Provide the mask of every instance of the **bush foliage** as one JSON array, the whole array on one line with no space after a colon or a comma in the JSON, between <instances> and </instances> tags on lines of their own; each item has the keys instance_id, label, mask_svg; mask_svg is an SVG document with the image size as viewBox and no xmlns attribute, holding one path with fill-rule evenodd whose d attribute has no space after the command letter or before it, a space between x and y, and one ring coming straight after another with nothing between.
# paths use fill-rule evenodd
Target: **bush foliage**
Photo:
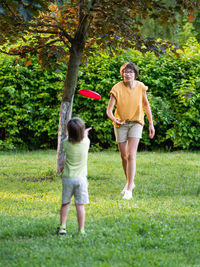
<instances>
[{"instance_id":1,"label":"bush foliage","mask_svg":"<svg viewBox=\"0 0 200 267\"><path fill-rule=\"evenodd\" d=\"M183 51L180 51L180 56L178 57L169 53L158 58L151 53L143 55L137 51L131 50L125 52L119 55L112 56L108 53L93 56L81 65L79 75L78 83L74 99L73 112L73 116L78 116L82 117L87 126L92 126L94 130L90 132L91 141L93 148L98 149L116 147L113 129L111 121L107 118L106 109L109 98L109 93L113 85L122 79L119 74L119 68L124 62L133 61L139 66L140 72L138 79L143 82L149 87L148 92L148 96L153 114L156 131L156 137L151 141L148 136L148 123L147 118L145 125L142 139L140 143L140 149L160 148L171 149L198 149L200 146L200 133L198 129L200 122L200 79L199 75L200 71L200 45L192 38ZM41 69L35 58L31 58L32 64L27 66L22 61L6 56L1 56L0 67L0 84L1 88L0 109L0 145L1 149L25 148L29 149L44 148L56 148L60 104L66 70L46 71ZM89 99L79 95L78 90L83 88L93 90L101 94L102 98L98 100Z\"/></svg>"},{"instance_id":2,"label":"bush foliage","mask_svg":"<svg viewBox=\"0 0 200 267\"><path fill-rule=\"evenodd\" d=\"M59 104L61 97L61 93L63 81L63 74L41 70L36 60L32 59L33 63L29 66L24 65L24 62L13 58L3 57L0 64L0 87L1 85L0 110L0 144L2 148L12 149L16 147L31 149L46 147L55 147L59 117Z\"/></svg>"}]
</instances>

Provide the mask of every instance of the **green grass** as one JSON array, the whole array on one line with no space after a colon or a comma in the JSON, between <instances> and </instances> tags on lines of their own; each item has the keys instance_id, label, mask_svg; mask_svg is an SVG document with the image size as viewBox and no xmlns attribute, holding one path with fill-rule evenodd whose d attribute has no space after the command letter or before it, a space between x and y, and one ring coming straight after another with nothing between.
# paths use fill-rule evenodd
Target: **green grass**
<instances>
[{"instance_id":1,"label":"green grass","mask_svg":"<svg viewBox=\"0 0 200 267\"><path fill-rule=\"evenodd\" d=\"M134 266L200 266L200 153L178 152L169 153L153 152L139 152L137 156L137 169L133 199L129 201L122 200L121 192L125 181L118 152L109 152L89 153L88 172L90 204L86 206L86 237L82 238L77 234L77 224L75 206L71 205L68 219L66 236L57 236L56 231L59 221L59 212L61 201L61 179L55 176L56 151L43 151L12 153L0 152L0 159L1 164L0 173L0 181L1 185L0 196L0 266L88 266L115 266L119 267Z\"/></svg>"}]
</instances>

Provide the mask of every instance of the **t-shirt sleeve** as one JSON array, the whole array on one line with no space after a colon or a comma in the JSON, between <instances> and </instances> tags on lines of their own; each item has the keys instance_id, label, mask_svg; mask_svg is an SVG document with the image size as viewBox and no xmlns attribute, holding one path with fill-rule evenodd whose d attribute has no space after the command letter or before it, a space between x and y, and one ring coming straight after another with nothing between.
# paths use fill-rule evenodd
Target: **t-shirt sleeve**
<instances>
[{"instance_id":1,"label":"t-shirt sleeve","mask_svg":"<svg viewBox=\"0 0 200 267\"><path fill-rule=\"evenodd\" d=\"M144 83L141 83L143 92L147 91L148 90L148 86L144 85Z\"/></svg>"},{"instance_id":2,"label":"t-shirt sleeve","mask_svg":"<svg viewBox=\"0 0 200 267\"><path fill-rule=\"evenodd\" d=\"M90 144L90 140L88 136L84 137L84 138L82 142L84 143L88 150L89 150Z\"/></svg>"},{"instance_id":3,"label":"t-shirt sleeve","mask_svg":"<svg viewBox=\"0 0 200 267\"><path fill-rule=\"evenodd\" d=\"M112 94L117 100L117 93L116 86L113 86L113 87L110 92L110 96Z\"/></svg>"}]
</instances>

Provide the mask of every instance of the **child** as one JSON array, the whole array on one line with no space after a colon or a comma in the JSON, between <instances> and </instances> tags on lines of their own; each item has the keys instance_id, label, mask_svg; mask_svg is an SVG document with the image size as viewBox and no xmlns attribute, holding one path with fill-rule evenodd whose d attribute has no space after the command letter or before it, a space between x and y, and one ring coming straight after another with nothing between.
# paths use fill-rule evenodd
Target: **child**
<instances>
[{"instance_id":1,"label":"child","mask_svg":"<svg viewBox=\"0 0 200 267\"><path fill-rule=\"evenodd\" d=\"M72 196L74 195L75 205L76 206L79 231L81 235L84 235L85 211L84 205L89 203L88 193L87 170L87 163L90 141L88 137L88 133L91 128L85 129L85 125L83 121L78 117L74 117L68 122L67 126L68 134L68 138L64 139L63 149L66 156L66 161L63 162L62 170L64 169L62 176L62 203L60 213L60 227L58 227L58 234L66 234L66 221L69 208L71 201Z\"/></svg>"}]
</instances>

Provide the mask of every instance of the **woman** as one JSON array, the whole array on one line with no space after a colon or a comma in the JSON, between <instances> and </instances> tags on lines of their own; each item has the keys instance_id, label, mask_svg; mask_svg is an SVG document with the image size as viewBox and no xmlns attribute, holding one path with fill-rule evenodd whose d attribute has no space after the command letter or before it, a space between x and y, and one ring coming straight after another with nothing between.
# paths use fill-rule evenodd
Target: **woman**
<instances>
[{"instance_id":1,"label":"woman","mask_svg":"<svg viewBox=\"0 0 200 267\"><path fill-rule=\"evenodd\" d=\"M116 139L119 149L122 161L122 164L126 178L126 184L124 188L121 193L124 195L123 198L128 200L132 198L132 191L135 186L134 182L134 178L136 170L136 154L140 138L142 137L142 132L144 124L144 113L143 109L145 110L149 123L149 137L153 138L155 133L150 106L147 98L146 91L149 88L141 82L136 80L139 73L138 67L132 62L127 62L121 66L120 71L121 76L124 80L114 85L110 93L110 98L107 109L107 115L113 122ZM113 115L113 111L115 104L116 106L115 115Z\"/></svg>"}]
</instances>

